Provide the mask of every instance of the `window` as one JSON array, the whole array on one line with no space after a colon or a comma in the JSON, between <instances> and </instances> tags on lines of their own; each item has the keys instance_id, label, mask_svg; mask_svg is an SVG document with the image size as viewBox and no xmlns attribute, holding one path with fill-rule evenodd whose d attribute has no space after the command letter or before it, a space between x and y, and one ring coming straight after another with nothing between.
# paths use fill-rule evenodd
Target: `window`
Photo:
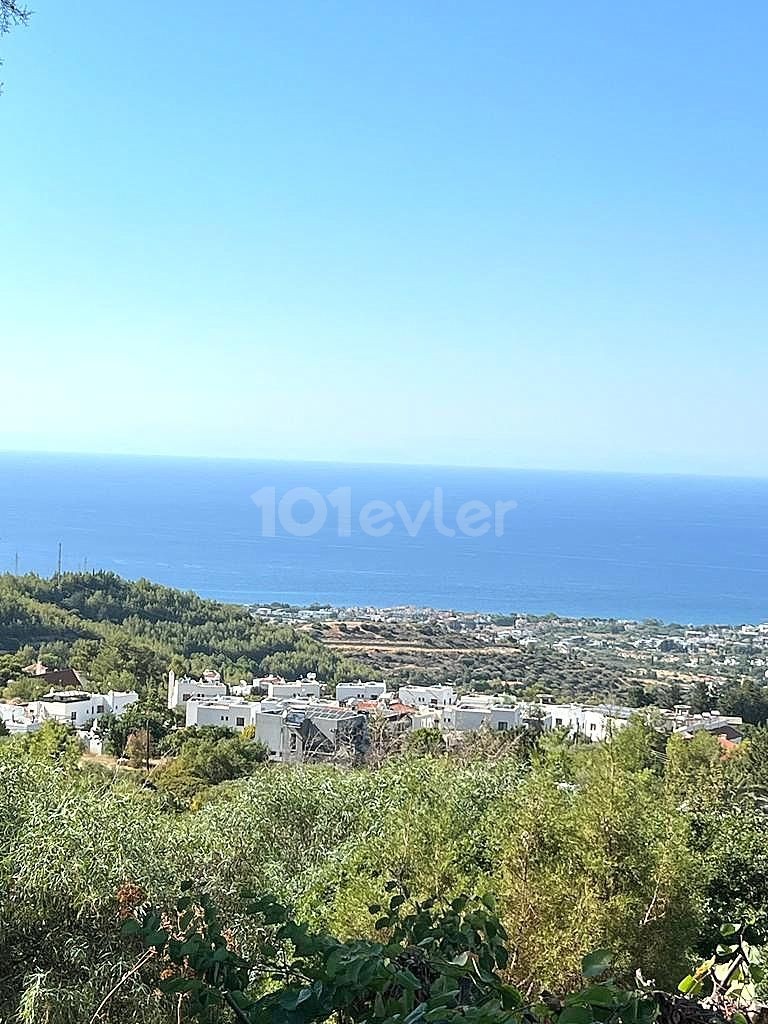
<instances>
[{"instance_id":1,"label":"window","mask_svg":"<svg viewBox=\"0 0 768 1024\"><path fill-rule=\"evenodd\" d=\"M191 695L189 694L184 694L182 697L182 701L185 702L189 701Z\"/></svg>"},{"instance_id":2,"label":"window","mask_svg":"<svg viewBox=\"0 0 768 1024\"><path fill-rule=\"evenodd\" d=\"M97 705L97 709L96 710L97 714L103 714L104 712L104 706L103 704L101 705Z\"/></svg>"},{"instance_id":3,"label":"window","mask_svg":"<svg viewBox=\"0 0 768 1024\"><path fill-rule=\"evenodd\" d=\"M563 725L563 721L561 718L557 718L556 717L555 722L556 727L560 727Z\"/></svg>"},{"instance_id":4,"label":"window","mask_svg":"<svg viewBox=\"0 0 768 1024\"><path fill-rule=\"evenodd\" d=\"M240 727L244 726L245 725L245 721L244 717L237 717L236 720L236 725Z\"/></svg>"},{"instance_id":5,"label":"window","mask_svg":"<svg viewBox=\"0 0 768 1024\"><path fill-rule=\"evenodd\" d=\"M504 721L500 721L497 723L497 727L498 731L506 731L508 728L508 722Z\"/></svg>"},{"instance_id":6,"label":"window","mask_svg":"<svg viewBox=\"0 0 768 1024\"><path fill-rule=\"evenodd\" d=\"M77 717L77 713L78 712L75 711L71 712L70 717L71 721L75 722Z\"/></svg>"},{"instance_id":7,"label":"window","mask_svg":"<svg viewBox=\"0 0 768 1024\"><path fill-rule=\"evenodd\" d=\"M592 722L594 723L590 723L590 731L595 731L596 729L596 723Z\"/></svg>"}]
</instances>

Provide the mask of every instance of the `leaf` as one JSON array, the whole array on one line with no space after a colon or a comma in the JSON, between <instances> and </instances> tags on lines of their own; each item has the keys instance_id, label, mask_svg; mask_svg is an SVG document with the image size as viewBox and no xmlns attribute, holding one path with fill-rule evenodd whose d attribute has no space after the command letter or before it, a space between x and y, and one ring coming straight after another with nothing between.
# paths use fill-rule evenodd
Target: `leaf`
<instances>
[{"instance_id":1,"label":"leaf","mask_svg":"<svg viewBox=\"0 0 768 1024\"><path fill-rule=\"evenodd\" d=\"M593 1015L587 1008L579 1006L567 1006L560 1014L558 1018L558 1024L592 1024L593 1019Z\"/></svg>"},{"instance_id":2,"label":"leaf","mask_svg":"<svg viewBox=\"0 0 768 1024\"><path fill-rule=\"evenodd\" d=\"M311 997L313 993L311 988L304 987L297 991L289 989L281 995L278 1001L280 1006L289 1011L296 1010L300 1004L304 1002Z\"/></svg>"},{"instance_id":3,"label":"leaf","mask_svg":"<svg viewBox=\"0 0 768 1024\"><path fill-rule=\"evenodd\" d=\"M522 994L514 987L507 985L500 986L502 1005L505 1010L511 1010L520 1008L525 1003Z\"/></svg>"},{"instance_id":4,"label":"leaf","mask_svg":"<svg viewBox=\"0 0 768 1024\"><path fill-rule=\"evenodd\" d=\"M251 1001L243 992L237 991L230 991L229 996L230 1000L235 1003L240 1010L247 1010L251 1005Z\"/></svg>"},{"instance_id":5,"label":"leaf","mask_svg":"<svg viewBox=\"0 0 768 1024\"><path fill-rule=\"evenodd\" d=\"M679 983L678 988L681 993L690 997L697 995L701 990L702 986L701 981L692 975L689 975Z\"/></svg>"},{"instance_id":6,"label":"leaf","mask_svg":"<svg viewBox=\"0 0 768 1024\"><path fill-rule=\"evenodd\" d=\"M567 999L567 1004L576 1003L604 1007L613 1005L616 1000L617 991L610 986L604 985L594 985L576 993Z\"/></svg>"},{"instance_id":7,"label":"leaf","mask_svg":"<svg viewBox=\"0 0 768 1024\"><path fill-rule=\"evenodd\" d=\"M613 959L613 953L609 950L603 949L599 949L585 956L582 961L582 972L585 977L590 978L597 977L607 971L611 966Z\"/></svg>"},{"instance_id":8,"label":"leaf","mask_svg":"<svg viewBox=\"0 0 768 1024\"><path fill-rule=\"evenodd\" d=\"M169 994L173 994L190 992L196 989L200 984L199 980L181 977L175 977L167 979L162 979L158 981L158 987L160 991Z\"/></svg>"},{"instance_id":9,"label":"leaf","mask_svg":"<svg viewBox=\"0 0 768 1024\"><path fill-rule=\"evenodd\" d=\"M496 901L494 896L490 893L485 893L481 898L482 902L488 910L495 914L496 911Z\"/></svg>"},{"instance_id":10,"label":"leaf","mask_svg":"<svg viewBox=\"0 0 768 1024\"><path fill-rule=\"evenodd\" d=\"M168 932L164 929L160 928L147 936L144 943L148 946L154 946L158 948L164 946L168 938Z\"/></svg>"}]
</instances>

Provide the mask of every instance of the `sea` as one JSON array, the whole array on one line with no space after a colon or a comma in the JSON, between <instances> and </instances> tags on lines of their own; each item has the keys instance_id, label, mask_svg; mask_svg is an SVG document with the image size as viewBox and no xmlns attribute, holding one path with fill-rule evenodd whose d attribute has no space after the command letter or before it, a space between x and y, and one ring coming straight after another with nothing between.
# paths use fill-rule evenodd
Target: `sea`
<instances>
[{"instance_id":1,"label":"sea","mask_svg":"<svg viewBox=\"0 0 768 1024\"><path fill-rule=\"evenodd\" d=\"M53 574L61 552L63 570L107 569L133 579L141 577L229 602L429 607L470 611L636 619L655 618L670 622L735 624L768 621L768 479L757 479L261 461L0 453L0 570Z\"/></svg>"}]
</instances>

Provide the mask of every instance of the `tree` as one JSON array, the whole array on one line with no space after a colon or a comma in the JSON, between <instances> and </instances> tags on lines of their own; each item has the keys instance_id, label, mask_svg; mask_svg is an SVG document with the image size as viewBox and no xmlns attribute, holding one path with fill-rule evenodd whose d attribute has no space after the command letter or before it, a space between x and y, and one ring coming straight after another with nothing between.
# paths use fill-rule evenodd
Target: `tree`
<instances>
[{"instance_id":1,"label":"tree","mask_svg":"<svg viewBox=\"0 0 768 1024\"><path fill-rule=\"evenodd\" d=\"M683 702L684 693L679 680L673 679L665 689L661 702L664 707L671 709Z\"/></svg>"},{"instance_id":2,"label":"tree","mask_svg":"<svg viewBox=\"0 0 768 1024\"><path fill-rule=\"evenodd\" d=\"M31 12L25 7L15 2L15 0L0 0L0 34L7 33L15 25L25 24L29 19Z\"/></svg>"},{"instance_id":3,"label":"tree","mask_svg":"<svg viewBox=\"0 0 768 1024\"><path fill-rule=\"evenodd\" d=\"M690 703L694 712L701 713L711 711L714 705L714 701L709 686L705 680L701 679L697 679L692 689Z\"/></svg>"},{"instance_id":4,"label":"tree","mask_svg":"<svg viewBox=\"0 0 768 1024\"><path fill-rule=\"evenodd\" d=\"M17 3L16 0L0 0L0 36L8 32L11 28L17 25L26 24L30 16L30 11L25 7ZM0 92L3 86L0 82ZM0 67L2 64L2 60L0 60Z\"/></svg>"},{"instance_id":5,"label":"tree","mask_svg":"<svg viewBox=\"0 0 768 1024\"><path fill-rule=\"evenodd\" d=\"M206 740L214 742L224 739L232 739L235 735L234 729L223 726L201 726L194 725L178 729L167 734L158 744L159 752L164 756L175 757L182 753L184 747L196 740Z\"/></svg>"},{"instance_id":6,"label":"tree","mask_svg":"<svg viewBox=\"0 0 768 1024\"><path fill-rule=\"evenodd\" d=\"M140 768L146 765L148 760L155 754L154 742L150 733L145 728L141 730L131 733L125 745L125 756L128 760L130 765L135 768Z\"/></svg>"},{"instance_id":7,"label":"tree","mask_svg":"<svg viewBox=\"0 0 768 1024\"><path fill-rule=\"evenodd\" d=\"M405 749L409 752L417 754L440 754L445 753L446 747L441 731L436 728L420 728L407 733L405 740Z\"/></svg>"},{"instance_id":8,"label":"tree","mask_svg":"<svg viewBox=\"0 0 768 1024\"><path fill-rule=\"evenodd\" d=\"M47 687L39 682L35 677L25 676L14 680L9 681L3 690L3 697L7 700L18 699L22 701L28 701L38 699L46 692Z\"/></svg>"},{"instance_id":9,"label":"tree","mask_svg":"<svg viewBox=\"0 0 768 1024\"><path fill-rule=\"evenodd\" d=\"M744 744L746 756L746 766L753 784L758 787L768 790L768 726L762 725L751 730Z\"/></svg>"},{"instance_id":10,"label":"tree","mask_svg":"<svg viewBox=\"0 0 768 1024\"><path fill-rule=\"evenodd\" d=\"M166 752L176 752L170 763L161 764L154 772L151 780L159 792L169 797L172 803L180 807L189 806L196 795L208 787L247 776L268 759L268 750L263 744L233 733L229 730L218 727L191 727L169 736L164 748Z\"/></svg>"},{"instance_id":11,"label":"tree","mask_svg":"<svg viewBox=\"0 0 768 1024\"><path fill-rule=\"evenodd\" d=\"M170 733L175 724L173 712L166 708L154 696L129 706L120 716L111 716L105 724L110 747L116 756L120 756L124 750L130 734L140 729L149 730L153 744L158 744Z\"/></svg>"},{"instance_id":12,"label":"tree","mask_svg":"<svg viewBox=\"0 0 768 1024\"><path fill-rule=\"evenodd\" d=\"M73 730L67 725L49 719L41 725L40 729L24 737L26 749L35 756L71 763L78 761L82 753L82 748Z\"/></svg>"},{"instance_id":13,"label":"tree","mask_svg":"<svg viewBox=\"0 0 768 1024\"><path fill-rule=\"evenodd\" d=\"M760 724L768 722L768 689L750 678L737 683L730 683L722 688L719 699L720 709L725 714L742 716L745 722L752 724Z\"/></svg>"},{"instance_id":14,"label":"tree","mask_svg":"<svg viewBox=\"0 0 768 1024\"><path fill-rule=\"evenodd\" d=\"M653 701L642 684L634 684L628 688L627 697L627 702L631 707L640 708L647 706Z\"/></svg>"}]
</instances>

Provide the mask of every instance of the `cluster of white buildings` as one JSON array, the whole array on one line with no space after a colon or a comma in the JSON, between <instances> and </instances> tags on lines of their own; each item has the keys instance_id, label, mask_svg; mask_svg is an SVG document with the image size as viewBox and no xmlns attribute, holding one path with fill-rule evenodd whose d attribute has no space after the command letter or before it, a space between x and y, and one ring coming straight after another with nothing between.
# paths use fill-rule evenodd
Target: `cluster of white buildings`
<instances>
[{"instance_id":1,"label":"cluster of white buildings","mask_svg":"<svg viewBox=\"0 0 768 1024\"><path fill-rule=\"evenodd\" d=\"M374 721L378 732L395 737L419 728L437 728L449 743L464 734L481 730L496 733L522 729L563 732L592 742L605 741L627 725L636 709L614 705L561 704L543 699L535 702L517 702L483 694L459 694L448 685L401 686L398 691L388 691L384 682L368 681L338 684L334 700L323 696L323 687L314 674L292 682L273 675L228 688L216 671L207 671L198 679L168 673L168 708L183 713L185 726L213 726L248 733L266 746L273 761L325 760L354 761L362 759L371 745ZM83 688L52 690L39 700L0 702L0 717L11 734L34 732L50 719L73 727L90 750L100 752L98 721L104 715L119 716L140 698L135 691L92 693ZM704 729L728 746L740 742L742 719L712 713L696 714L682 704L671 711L655 712L660 728L689 737ZM56 675L56 682L84 682L76 673L66 680Z\"/></svg>"},{"instance_id":2,"label":"cluster of white buildings","mask_svg":"<svg viewBox=\"0 0 768 1024\"><path fill-rule=\"evenodd\" d=\"M107 714L119 717L131 705L139 700L137 691L93 693L82 690L52 690L41 698L25 702L14 702L0 703L0 716L10 734L15 735L35 732L47 721L53 721L70 726L79 733L87 732L100 717Z\"/></svg>"},{"instance_id":3,"label":"cluster of white buildings","mask_svg":"<svg viewBox=\"0 0 768 1024\"><path fill-rule=\"evenodd\" d=\"M592 742L604 742L627 725L638 709L617 705L588 705L577 703L558 703L543 699L533 702L505 701L489 694L458 694L450 685L401 686L398 691L388 691L384 682L366 681L338 684L334 700L322 696L323 688L314 675L290 683L274 675L229 688L212 672L198 680L169 676L168 707L185 711L185 725L226 727L241 732L250 726L254 737L266 744L273 760L294 761L310 758L353 758L363 755L369 744L371 720L375 720L395 735L425 727L439 729L448 742L474 731L502 732L524 728L536 731L561 731ZM658 711L658 725L665 730L690 736L704 729L729 744L740 742L742 719L713 713L695 715L688 706L681 705L672 711Z\"/></svg>"},{"instance_id":4,"label":"cluster of white buildings","mask_svg":"<svg viewBox=\"0 0 768 1024\"><path fill-rule=\"evenodd\" d=\"M313 675L293 682L272 676L228 688L215 673L208 673L199 680L169 674L168 707L184 713L186 726L219 726L242 732L247 729L268 748L272 760L296 761L308 758L354 758L365 754L372 717L396 734L424 727L438 728L448 739L480 729L498 732L522 728L565 731L595 741L605 740L627 724L634 709L618 707L544 703L504 703L491 695L460 695L447 685L403 686L396 692L388 691L384 682L369 681L338 684L334 700L322 698L322 686Z\"/></svg>"},{"instance_id":5,"label":"cluster of white buildings","mask_svg":"<svg viewBox=\"0 0 768 1024\"><path fill-rule=\"evenodd\" d=\"M207 673L199 680L176 676L171 671L168 683L168 708L178 711L184 710L186 726L216 726L240 732L250 729L254 738L267 746L271 760L291 762L309 759L334 759L355 760L363 756L366 747L367 717L350 704L321 699L321 685L314 675L294 682L272 676L228 688L215 673ZM253 699L261 693L261 699Z\"/></svg>"}]
</instances>

